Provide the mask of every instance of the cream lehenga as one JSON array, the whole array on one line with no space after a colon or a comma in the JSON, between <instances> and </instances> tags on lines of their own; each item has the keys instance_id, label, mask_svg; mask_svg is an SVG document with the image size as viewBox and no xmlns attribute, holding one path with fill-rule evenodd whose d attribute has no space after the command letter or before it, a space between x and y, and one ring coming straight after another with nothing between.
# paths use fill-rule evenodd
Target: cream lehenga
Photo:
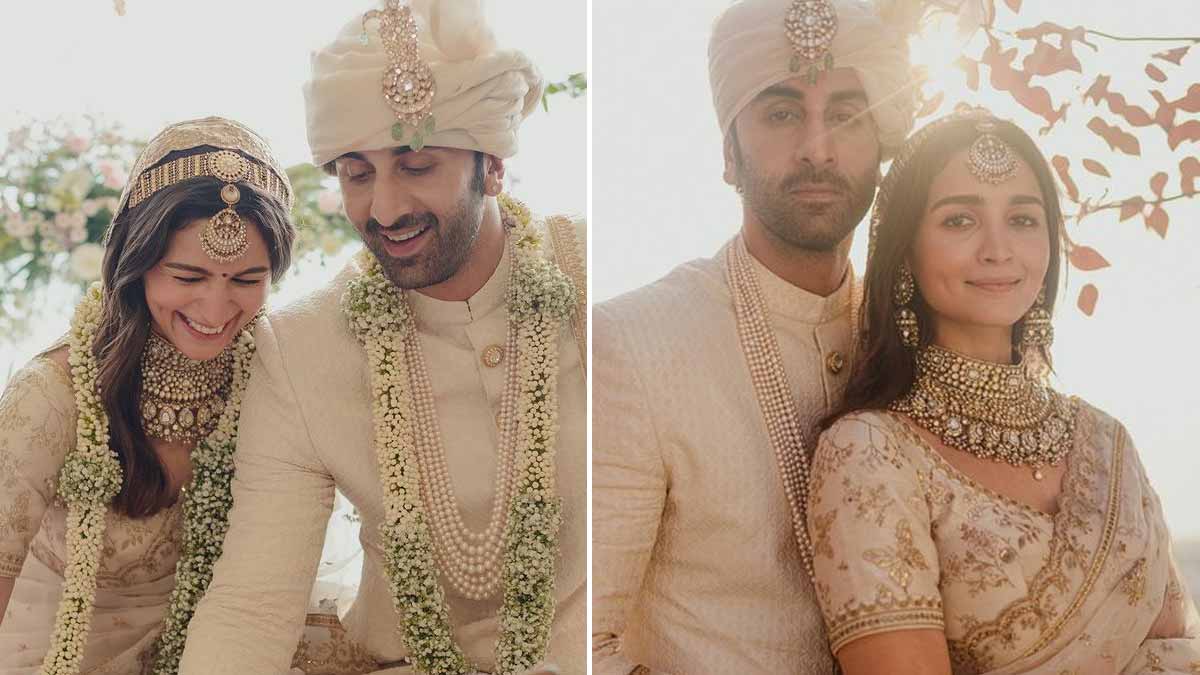
<instances>
[{"instance_id":1,"label":"cream lehenga","mask_svg":"<svg viewBox=\"0 0 1200 675\"><path fill-rule=\"evenodd\" d=\"M1173 556L1161 508L1126 429L1119 422L1081 400L1060 395L1045 385L1040 369L982 362L933 346L917 350L915 385L886 411L858 411L841 418L821 436L813 464L807 520L814 556L814 584L834 652L857 638L892 630L929 629L944 631L955 675L1036 673L1080 675L1200 672L1200 623ZM1042 467L1066 463L1057 513L1044 513L984 487L959 470L927 442L917 426L955 448L986 459L1029 468L1029 480L1042 480ZM916 135L895 165L903 171L905 155L937 129L937 122ZM1034 323L1032 343L1044 345L1048 334L1039 316ZM897 316L901 335L914 324ZM892 310L902 310L908 299L902 292ZM978 147L997 157L994 143ZM987 125L979 126L979 139L988 139ZM889 181L885 179L880 199L885 204ZM1001 173L982 166L984 178Z\"/></svg>"},{"instance_id":2,"label":"cream lehenga","mask_svg":"<svg viewBox=\"0 0 1200 675\"><path fill-rule=\"evenodd\" d=\"M201 363L189 361L167 341L151 335L142 358L143 383L140 409L146 434L163 440L196 442L192 457L195 477L175 504L149 517L133 519L107 508L121 480L121 467L107 446L107 420L95 398L95 361L90 349L103 296L98 286L91 288L77 309L70 334L71 372L42 355L13 376L0 400L0 575L16 581L0 630L0 674L173 672L194 602L206 586L228 502L229 458L235 444L238 409L254 347L249 325L217 359ZM174 124L152 140L139 158L117 212L135 207L161 188L195 176L213 176L225 182L220 194L227 205L200 234L206 252L216 260L236 259L245 251L245 224L235 210L242 187L253 184L289 208L291 187L264 141L241 125L217 117ZM309 631L297 657L304 666L333 662L332 646L342 634L335 622ZM342 665L369 666L354 645L339 644ZM162 163L170 153L210 145L204 152Z\"/></svg>"}]
</instances>

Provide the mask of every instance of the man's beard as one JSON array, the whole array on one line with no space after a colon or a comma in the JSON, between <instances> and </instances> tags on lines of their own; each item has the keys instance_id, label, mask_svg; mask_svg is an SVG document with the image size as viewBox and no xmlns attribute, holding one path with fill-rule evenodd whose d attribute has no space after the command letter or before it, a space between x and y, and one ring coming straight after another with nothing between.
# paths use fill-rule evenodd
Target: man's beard
<instances>
[{"instance_id":1,"label":"man's beard","mask_svg":"<svg viewBox=\"0 0 1200 675\"><path fill-rule=\"evenodd\" d=\"M834 250L847 238L869 209L874 197L877 171L870 169L864 174L851 179L832 169L817 170L807 162L802 163L798 170L781 178L766 176L757 171L750 161L742 157L737 161L737 171L745 202L766 228L777 238L799 249L823 252ZM810 185L841 192L847 198L832 202L806 201L790 192Z\"/></svg>"},{"instance_id":2,"label":"man's beard","mask_svg":"<svg viewBox=\"0 0 1200 675\"><path fill-rule=\"evenodd\" d=\"M363 242L380 263L386 277L396 286L403 289L416 289L435 285L451 279L468 259L479 234L482 221L483 192L472 185L446 217L444 222L431 212L405 214L388 229L400 229L418 226L430 228L427 233L420 235L431 237L417 254L404 259L393 258L387 252L381 224L371 217L364 228Z\"/></svg>"}]
</instances>

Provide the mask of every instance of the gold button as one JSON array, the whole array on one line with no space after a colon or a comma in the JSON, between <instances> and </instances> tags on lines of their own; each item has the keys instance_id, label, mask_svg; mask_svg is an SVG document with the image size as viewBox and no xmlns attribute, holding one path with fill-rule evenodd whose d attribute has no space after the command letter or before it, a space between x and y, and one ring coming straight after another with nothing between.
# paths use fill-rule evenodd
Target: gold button
<instances>
[{"instance_id":1,"label":"gold button","mask_svg":"<svg viewBox=\"0 0 1200 675\"><path fill-rule=\"evenodd\" d=\"M835 375L839 374L843 369L845 365L845 359L839 351L832 351L828 356L826 360L827 367L830 372Z\"/></svg>"},{"instance_id":2,"label":"gold button","mask_svg":"<svg viewBox=\"0 0 1200 675\"><path fill-rule=\"evenodd\" d=\"M489 368L494 368L502 363L504 356L504 348L499 345L492 345L485 348L481 357L482 363Z\"/></svg>"},{"instance_id":3,"label":"gold button","mask_svg":"<svg viewBox=\"0 0 1200 675\"><path fill-rule=\"evenodd\" d=\"M999 555L1000 561L1006 564L1010 563L1014 561L1016 557L1016 553L1012 548L1005 547L1000 551Z\"/></svg>"}]
</instances>

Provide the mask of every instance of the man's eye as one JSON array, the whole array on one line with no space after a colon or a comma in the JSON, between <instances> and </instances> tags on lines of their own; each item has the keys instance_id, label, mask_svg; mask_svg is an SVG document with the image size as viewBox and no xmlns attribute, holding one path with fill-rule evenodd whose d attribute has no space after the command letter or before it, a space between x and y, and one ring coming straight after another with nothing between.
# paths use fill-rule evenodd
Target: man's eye
<instances>
[{"instance_id":1,"label":"man's eye","mask_svg":"<svg viewBox=\"0 0 1200 675\"><path fill-rule=\"evenodd\" d=\"M785 110L777 110L771 112L769 115L769 120L777 122L783 122L798 119L797 115L791 111Z\"/></svg>"},{"instance_id":2,"label":"man's eye","mask_svg":"<svg viewBox=\"0 0 1200 675\"><path fill-rule=\"evenodd\" d=\"M346 179L351 182L358 183L365 182L369 176L371 172L362 172L358 173L346 173Z\"/></svg>"}]
</instances>

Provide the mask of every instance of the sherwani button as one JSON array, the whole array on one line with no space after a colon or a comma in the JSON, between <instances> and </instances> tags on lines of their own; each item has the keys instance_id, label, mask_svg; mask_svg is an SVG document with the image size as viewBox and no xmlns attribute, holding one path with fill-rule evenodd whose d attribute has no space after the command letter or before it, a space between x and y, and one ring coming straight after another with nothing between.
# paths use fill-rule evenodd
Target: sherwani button
<instances>
[{"instance_id":1,"label":"sherwani button","mask_svg":"<svg viewBox=\"0 0 1200 675\"><path fill-rule=\"evenodd\" d=\"M839 374L843 369L845 365L845 357L838 351L832 351L828 356L826 360L826 365L829 372L835 375Z\"/></svg>"},{"instance_id":2,"label":"sherwani button","mask_svg":"<svg viewBox=\"0 0 1200 675\"><path fill-rule=\"evenodd\" d=\"M504 356L504 348L500 345L490 345L484 349L481 356L481 360L484 365L489 368L494 368L502 363Z\"/></svg>"}]
</instances>

